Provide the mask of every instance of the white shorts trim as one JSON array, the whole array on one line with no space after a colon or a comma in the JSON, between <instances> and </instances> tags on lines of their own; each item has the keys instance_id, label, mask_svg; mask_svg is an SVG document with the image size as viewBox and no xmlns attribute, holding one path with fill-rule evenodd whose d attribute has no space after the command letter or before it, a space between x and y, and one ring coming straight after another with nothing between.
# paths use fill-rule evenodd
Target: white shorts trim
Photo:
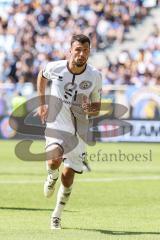
<instances>
[{"instance_id":1,"label":"white shorts trim","mask_svg":"<svg viewBox=\"0 0 160 240\"><path fill-rule=\"evenodd\" d=\"M82 155L86 150L86 145L84 141L79 137L77 137L78 139L78 144L74 149L67 153L65 153L63 154L64 162L64 166L70 168L72 168L75 172L82 173L83 171L83 159ZM49 148L50 151L52 149L52 145L56 144L61 146L63 150L64 146L62 145L63 141L62 140L54 138L46 137L46 145L45 147L47 152L48 148Z\"/></svg>"}]
</instances>

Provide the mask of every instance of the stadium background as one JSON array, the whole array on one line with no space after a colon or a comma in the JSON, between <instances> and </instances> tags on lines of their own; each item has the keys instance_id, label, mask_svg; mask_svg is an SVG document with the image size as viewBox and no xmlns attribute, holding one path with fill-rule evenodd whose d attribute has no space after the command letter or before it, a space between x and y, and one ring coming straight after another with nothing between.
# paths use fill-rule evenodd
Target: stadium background
<instances>
[{"instance_id":1,"label":"stadium background","mask_svg":"<svg viewBox=\"0 0 160 240\"><path fill-rule=\"evenodd\" d=\"M132 120L133 131L124 136L101 139L104 141L147 141L153 141L158 142L160 139L160 127L159 123L160 113L160 91L159 87L160 81L160 31L158 21L160 20L159 11L159 1L150 0L116 1L62 1L58 0L54 1L20 1L2 0L0 3L0 112L1 119L0 124L0 134L1 138L14 138L14 133L8 124L8 116L18 104L36 95L36 78L39 70L45 66L48 61L53 60L65 59L67 55L67 51L69 47L70 36L74 33L83 33L90 36L92 43L92 53L89 61L94 65L102 72L103 78L103 99L108 102L119 103L127 107L129 109L122 118Z\"/></svg>"},{"instance_id":2,"label":"stadium background","mask_svg":"<svg viewBox=\"0 0 160 240\"><path fill-rule=\"evenodd\" d=\"M32 239L36 240L47 239L66 239L74 240L91 239L128 240L132 239L145 240L159 240L160 213L159 202L160 197L159 188L159 176L160 170L159 157L160 125L159 121L160 115L160 1L150 0L110 0L106 1L90 0L32 0L0 0L0 139L0 193L1 197L0 204L0 238L8 240ZM152 161L148 162L122 161L90 161L92 171L81 176L76 176L75 188L70 202L64 214L63 224L65 228L64 232L51 234L48 229L49 225L49 215L53 208L54 201L46 202L42 195L43 182L46 176L44 162L29 162L21 161L13 154L17 143L15 132L10 128L8 121L11 112L20 104L36 95L36 79L38 71L50 60L65 59L71 35L79 32L90 35L92 43L92 52L89 61L101 71L103 76L103 98L106 103L119 103L127 107L128 111L122 118L130 122L133 127L132 131L123 136L100 139L102 143L97 143L94 147L89 149L90 154L96 154L100 150L105 153L116 153L120 150L126 154L145 154L152 150ZM31 150L36 152L43 151L42 141L37 141ZM103 130L112 129L113 125L103 126Z\"/></svg>"}]
</instances>

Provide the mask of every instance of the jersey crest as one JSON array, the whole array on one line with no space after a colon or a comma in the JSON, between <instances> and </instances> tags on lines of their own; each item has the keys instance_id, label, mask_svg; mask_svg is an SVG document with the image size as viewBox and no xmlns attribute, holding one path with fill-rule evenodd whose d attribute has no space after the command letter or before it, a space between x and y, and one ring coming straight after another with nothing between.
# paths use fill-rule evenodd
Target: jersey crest
<instances>
[{"instance_id":1,"label":"jersey crest","mask_svg":"<svg viewBox=\"0 0 160 240\"><path fill-rule=\"evenodd\" d=\"M80 83L79 87L81 90L85 90L89 89L92 85L92 82L88 81L84 81Z\"/></svg>"}]
</instances>

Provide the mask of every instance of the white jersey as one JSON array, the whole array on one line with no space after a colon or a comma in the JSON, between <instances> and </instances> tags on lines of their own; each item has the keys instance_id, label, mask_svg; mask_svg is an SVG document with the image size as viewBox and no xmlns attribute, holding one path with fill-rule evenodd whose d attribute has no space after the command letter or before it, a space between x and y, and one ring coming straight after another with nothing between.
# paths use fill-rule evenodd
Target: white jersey
<instances>
[{"instance_id":1,"label":"white jersey","mask_svg":"<svg viewBox=\"0 0 160 240\"><path fill-rule=\"evenodd\" d=\"M43 77L51 81L51 90L50 95L53 96L55 101L49 104L49 113L50 119L47 123L47 128L52 128L70 132L70 133L75 134L77 126L76 120L81 118L82 109L81 107L82 103L82 99L85 94L90 100L90 102L100 102L101 98L102 79L99 71L91 65L87 64L83 72L79 74L73 74L68 68L68 64L67 60L59 60L61 61L49 62L43 71ZM50 116L50 111L52 113Z\"/></svg>"}]
</instances>

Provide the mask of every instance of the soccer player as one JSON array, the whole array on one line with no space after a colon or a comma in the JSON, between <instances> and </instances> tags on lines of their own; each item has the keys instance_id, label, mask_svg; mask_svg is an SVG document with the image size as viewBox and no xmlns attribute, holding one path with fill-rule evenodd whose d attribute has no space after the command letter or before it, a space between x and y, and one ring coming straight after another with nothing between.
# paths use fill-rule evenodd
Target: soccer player
<instances>
[{"instance_id":1,"label":"soccer player","mask_svg":"<svg viewBox=\"0 0 160 240\"><path fill-rule=\"evenodd\" d=\"M75 173L83 173L83 158L85 154L85 148L87 141L86 137L88 129L88 119L97 115L100 109L102 80L100 72L95 68L87 63L90 52L90 39L86 36L82 34L78 35L73 35L71 42L70 53L68 59L59 61L49 62L44 69L39 72L37 80L37 88L40 101L40 105L38 112L42 122L46 122L46 129L45 133L46 137L46 163L48 175L44 185L44 194L47 198L51 197L54 191L56 182L59 176L59 167L63 161L64 165L61 176L61 184L57 196L57 200L55 208L51 216L51 229L61 229L61 214L71 194ZM45 99L45 92L47 80L51 80L51 91L50 95L55 99L47 105Z\"/></svg>"}]
</instances>

